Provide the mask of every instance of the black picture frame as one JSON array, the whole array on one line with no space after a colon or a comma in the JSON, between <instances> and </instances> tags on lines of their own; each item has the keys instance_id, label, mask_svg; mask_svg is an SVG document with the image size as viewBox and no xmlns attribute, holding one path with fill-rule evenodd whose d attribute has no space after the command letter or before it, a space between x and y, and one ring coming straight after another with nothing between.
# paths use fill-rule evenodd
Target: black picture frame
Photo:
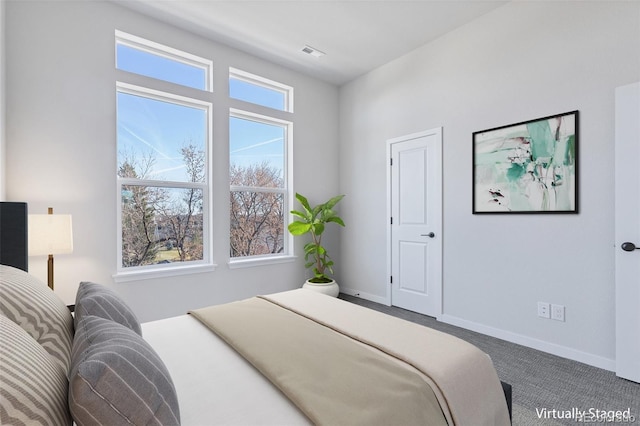
<instances>
[{"instance_id":1,"label":"black picture frame","mask_svg":"<svg viewBox=\"0 0 640 426\"><path fill-rule=\"evenodd\" d=\"M579 142L579 110L567 112L475 132L472 136L473 149L472 214L578 214Z\"/></svg>"}]
</instances>

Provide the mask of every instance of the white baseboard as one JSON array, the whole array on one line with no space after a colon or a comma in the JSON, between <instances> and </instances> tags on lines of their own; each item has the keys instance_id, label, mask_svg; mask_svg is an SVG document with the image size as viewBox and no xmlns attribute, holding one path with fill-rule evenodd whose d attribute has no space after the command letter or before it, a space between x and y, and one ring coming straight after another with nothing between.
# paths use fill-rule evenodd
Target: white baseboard
<instances>
[{"instance_id":1,"label":"white baseboard","mask_svg":"<svg viewBox=\"0 0 640 426\"><path fill-rule=\"evenodd\" d=\"M387 298L379 296L366 293L359 290L349 288L340 286L340 292L352 296L357 297L377 303L388 306L390 306L390 302Z\"/></svg>"},{"instance_id":2,"label":"white baseboard","mask_svg":"<svg viewBox=\"0 0 640 426\"><path fill-rule=\"evenodd\" d=\"M600 368L611 371L615 371L615 360L602 357L584 352L564 346L552 343L488 326L480 324L453 316L445 314L438 318L442 322L463 328L531 348Z\"/></svg>"}]
</instances>

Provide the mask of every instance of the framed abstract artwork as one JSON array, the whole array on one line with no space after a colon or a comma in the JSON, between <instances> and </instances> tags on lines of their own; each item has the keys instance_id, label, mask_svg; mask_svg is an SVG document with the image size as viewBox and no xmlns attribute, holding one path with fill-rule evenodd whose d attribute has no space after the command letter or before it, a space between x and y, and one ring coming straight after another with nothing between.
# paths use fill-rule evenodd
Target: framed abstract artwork
<instances>
[{"instance_id":1,"label":"framed abstract artwork","mask_svg":"<svg viewBox=\"0 0 640 426\"><path fill-rule=\"evenodd\" d=\"M481 131L473 132L473 214L496 213L578 213L578 166L579 110Z\"/></svg>"}]
</instances>

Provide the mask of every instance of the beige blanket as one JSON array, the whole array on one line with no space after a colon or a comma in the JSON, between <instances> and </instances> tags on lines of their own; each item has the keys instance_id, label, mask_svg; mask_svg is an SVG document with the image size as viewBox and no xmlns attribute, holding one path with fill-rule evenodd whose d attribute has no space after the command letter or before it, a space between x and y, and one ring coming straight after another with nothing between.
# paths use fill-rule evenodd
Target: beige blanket
<instances>
[{"instance_id":1,"label":"beige blanket","mask_svg":"<svg viewBox=\"0 0 640 426\"><path fill-rule=\"evenodd\" d=\"M446 421L452 425L508 425L509 421L506 405L499 381L489 358L475 347L454 337L411 323L306 290L302 289L203 309L191 312L227 341L273 382L316 424L442 424ZM390 357L402 359L411 366L394 361ZM286 309L273 310L273 302ZM267 334L271 330L283 331L273 336ZM294 311L311 320L302 320Z\"/></svg>"}]
</instances>

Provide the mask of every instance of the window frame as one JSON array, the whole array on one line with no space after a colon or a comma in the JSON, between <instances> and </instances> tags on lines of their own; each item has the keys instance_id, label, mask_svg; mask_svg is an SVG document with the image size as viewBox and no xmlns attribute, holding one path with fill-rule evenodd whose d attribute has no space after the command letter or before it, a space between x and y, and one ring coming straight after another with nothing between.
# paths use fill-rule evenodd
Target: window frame
<instances>
[{"instance_id":1,"label":"window frame","mask_svg":"<svg viewBox=\"0 0 640 426\"><path fill-rule=\"evenodd\" d=\"M288 231L288 225L291 219L290 211L293 204L292 178L293 174L293 121L248 111L244 109L229 108L229 121L233 118L249 120L269 125L283 126L284 134L283 188L278 188L239 186L229 184L229 196L233 191L264 192L283 194L283 252L279 254L269 254L235 257L229 257L229 268L264 265L276 263L291 262L297 258L293 254L293 237ZM230 160L228 166L232 166Z\"/></svg>"},{"instance_id":2,"label":"window frame","mask_svg":"<svg viewBox=\"0 0 640 426\"><path fill-rule=\"evenodd\" d=\"M241 99L234 98L229 94L230 99L232 99L258 106L288 113L294 113L294 87L268 79L264 77L231 67L229 69L229 80L234 79L280 93L284 94L284 109L279 109L270 107Z\"/></svg>"},{"instance_id":3,"label":"window frame","mask_svg":"<svg viewBox=\"0 0 640 426\"><path fill-rule=\"evenodd\" d=\"M188 86L166 80L159 79L142 74L123 70L122 71L131 73L142 77L178 85L196 90L202 90L209 92L213 92L213 61L149 40L115 29L115 47L116 51L115 68L117 69L117 46L119 44L170 60L205 70L205 88L201 89Z\"/></svg>"},{"instance_id":4,"label":"window frame","mask_svg":"<svg viewBox=\"0 0 640 426\"><path fill-rule=\"evenodd\" d=\"M203 182L192 182L150 179L122 178L116 173L116 214L117 230L116 271L113 277L116 282L125 282L214 271L217 266L213 259L213 224L212 177L213 119L212 61L135 36L116 30L115 34L116 44L120 43L170 59L205 69L206 90L195 88L148 76L117 69L117 63L114 63L114 69L125 72L117 75L115 83L116 113L118 115L117 102L118 93L144 97L154 100L202 110L205 112L205 139L204 143L205 159L205 174ZM122 266L122 189L128 185L165 188L170 189L198 189L202 191L203 238L202 245L203 256L201 260L127 267ZM187 97L177 93L183 90L169 91L174 87L184 87L189 89ZM125 80L134 81L138 84L131 84ZM116 134L115 144L117 150L118 142ZM160 87L164 90L159 90L153 87Z\"/></svg>"}]
</instances>

